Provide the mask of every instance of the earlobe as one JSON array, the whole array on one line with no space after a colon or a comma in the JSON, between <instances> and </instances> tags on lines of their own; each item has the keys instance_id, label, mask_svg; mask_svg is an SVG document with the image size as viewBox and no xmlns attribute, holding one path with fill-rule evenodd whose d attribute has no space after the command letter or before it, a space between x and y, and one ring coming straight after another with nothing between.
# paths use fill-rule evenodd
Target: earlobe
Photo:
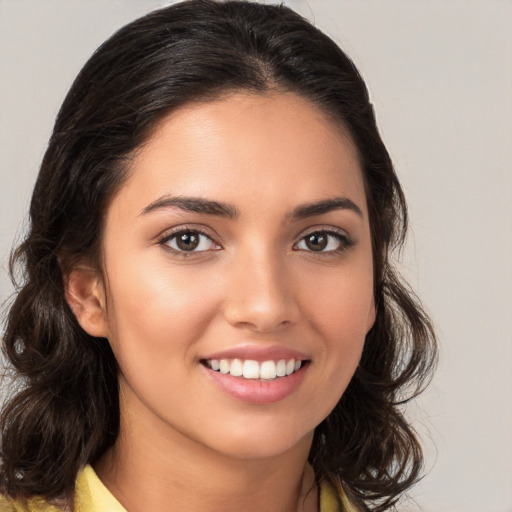
<instances>
[{"instance_id":1,"label":"earlobe","mask_svg":"<svg viewBox=\"0 0 512 512\"><path fill-rule=\"evenodd\" d=\"M108 337L108 333L106 317L106 306L105 293L102 276L98 271L85 267L80 266L71 270L65 278L65 297L77 320L81 326L89 335L97 337Z\"/></svg>"}]
</instances>

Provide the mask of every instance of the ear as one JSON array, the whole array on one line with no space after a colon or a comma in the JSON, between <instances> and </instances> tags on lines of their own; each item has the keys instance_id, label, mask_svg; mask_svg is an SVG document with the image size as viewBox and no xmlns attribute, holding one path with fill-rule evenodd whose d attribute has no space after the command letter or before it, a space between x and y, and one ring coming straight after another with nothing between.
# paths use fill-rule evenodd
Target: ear
<instances>
[{"instance_id":1,"label":"ear","mask_svg":"<svg viewBox=\"0 0 512 512\"><path fill-rule=\"evenodd\" d=\"M375 300L376 299L372 298L371 304L369 309L367 323L367 329L366 334L370 331L374 324L376 319L376 309Z\"/></svg>"},{"instance_id":2,"label":"ear","mask_svg":"<svg viewBox=\"0 0 512 512\"><path fill-rule=\"evenodd\" d=\"M101 273L87 266L77 266L71 270L65 278L65 296L67 301L77 320L81 326L89 335L97 337L108 337L108 327L106 313L106 302L105 291L102 278Z\"/></svg>"}]
</instances>

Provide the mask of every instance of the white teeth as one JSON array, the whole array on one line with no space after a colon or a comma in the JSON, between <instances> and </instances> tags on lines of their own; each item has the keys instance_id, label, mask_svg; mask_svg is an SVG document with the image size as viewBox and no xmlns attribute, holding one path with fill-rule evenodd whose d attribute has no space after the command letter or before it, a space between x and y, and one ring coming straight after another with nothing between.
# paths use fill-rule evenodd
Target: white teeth
<instances>
[{"instance_id":1,"label":"white teeth","mask_svg":"<svg viewBox=\"0 0 512 512\"><path fill-rule=\"evenodd\" d=\"M256 379L260 378L260 370L259 365L257 361L250 360L246 360L243 365L243 377L247 379Z\"/></svg>"},{"instance_id":2,"label":"white teeth","mask_svg":"<svg viewBox=\"0 0 512 512\"><path fill-rule=\"evenodd\" d=\"M215 371L219 371L223 374L229 374L236 377L242 377L246 379L258 379L271 380L280 377L289 376L302 367L302 361L293 359L288 360L282 359L277 361L271 360L265 361L260 363L254 360L228 359L213 359L208 361L208 366Z\"/></svg>"},{"instance_id":3,"label":"white teeth","mask_svg":"<svg viewBox=\"0 0 512 512\"><path fill-rule=\"evenodd\" d=\"M220 373L225 374L229 373L230 371L230 363L229 361L225 359L221 359L219 363L219 365Z\"/></svg>"},{"instance_id":4,"label":"white teeth","mask_svg":"<svg viewBox=\"0 0 512 512\"><path fill-rule=\"evenodd\" d=\"M231 362L230 375L238 377L243 375L243 365L242 361L238 359L235 359Z\"/></svg>"},{"instance_id":5,"label":"white teeth","mask_svg":"<svg viewBox=\"0 0 512 512\"><path fill-rule=\"evenodd\" d=\"M276 373L278 377L282 377L286 375L286 361L284 360L280 360L277 362L276 369Z\"/></svg>"},{"instance_id":6,"label":"white teeth","mask_svg":"<svg viewBox=\"0 0 512 512\"><path fill-rule=\"evenodd\" d=\"M266 361L261 364L260 371L260 378L268 380L277 378L276 377L276 366L274 361Z\"/></svg>"}]
</instances>

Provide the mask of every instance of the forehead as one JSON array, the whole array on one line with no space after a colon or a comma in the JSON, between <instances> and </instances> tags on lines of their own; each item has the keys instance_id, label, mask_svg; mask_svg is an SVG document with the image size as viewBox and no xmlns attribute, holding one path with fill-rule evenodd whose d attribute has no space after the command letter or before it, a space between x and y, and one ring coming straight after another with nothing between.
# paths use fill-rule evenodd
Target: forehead
<instances>
[{"instance_id":1,"label":"forehead","mask_svg":"<svg viewBox=\"0 0 512 512\"><path fill-rule=\"evenodd\" d=\"M135 153L128 178L118 195L134 204L154 200L159 195L165 194L208 197L236 204L240 202L260 204L260 208L277 202L284 205L288 202L303 203L336 195L351 195L365 204L363 179L357 151L345 128L311 102L293 93L278 93L260 94L237 92L212 101L187 104L168 115L160 122L144 145Z\"/></svg>"}]
</instances>

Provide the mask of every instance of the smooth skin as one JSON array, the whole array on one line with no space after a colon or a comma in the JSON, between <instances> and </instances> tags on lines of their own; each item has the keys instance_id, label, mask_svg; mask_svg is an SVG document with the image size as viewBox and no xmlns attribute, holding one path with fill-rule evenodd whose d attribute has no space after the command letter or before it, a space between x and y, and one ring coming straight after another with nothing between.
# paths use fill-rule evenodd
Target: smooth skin
<instances>
[{"instance_id":1,"label":"smooth skin","mask_svg":"<svg viewBox=\"0 0 512 512\"><path fill-rule=\"evenodd\" d=\"M238 91L213 101L187 105L168 115L134 156L128 178L114 197L107 213L102 245L102 272L89 268L86 261L70 273L67 280L67 298L83 328L92 335L107 337L120 365L121 428L117 442L94 467L103 482L130 512L146 511L215 512L230 510L279 512L316 511L319 503L313 475L307 459L315 427L329 414L345 390L359 362L365 338L374 321L372 249L364 183L357 152L347 132L312 103L294 94L273 92L263 95ZM215 383L204 363L210 354L241 347L251 350L265 347L298 350L307 357L299 385L282 399L266 404L249 403L228 394Z\"/></svg>"}]
</instances>

